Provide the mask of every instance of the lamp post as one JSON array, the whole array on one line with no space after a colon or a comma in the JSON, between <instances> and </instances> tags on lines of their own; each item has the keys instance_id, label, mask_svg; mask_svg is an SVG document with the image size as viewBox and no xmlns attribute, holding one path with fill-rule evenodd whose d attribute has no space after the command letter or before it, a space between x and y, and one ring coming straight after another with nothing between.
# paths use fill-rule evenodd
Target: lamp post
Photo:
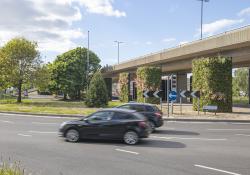
<instances>
[{"instance_id":1,"label":"lamp post","mask_svg":"<svg viewBox=\"0 0 250 175\"><path fill-rule=\"evenodd\" d=\"M88 30L88 37L87 50L87 59L86 72L86 77L87 85L87 89L88 91L88 87L89 81L88 83L89 79L88 81L89 77L89 33L90 33Z\"/></svg>"},{"instance_id":2,"label":"lamp post","mask_svg":"<svg viewBox=\"0 0 250 175\"><path fill-rule=\"evenodd\" d=\"M204 2L209 2L209 0L199 0L197 1L201 1L201 39L203 39L203 8Z\"/></svg>"},{"instance_id":3,"label":"lamp post","mask_svg":"<svg viewBox=\"0 0 250 175\"><path fill-rule=\"evenodd\" d=\"M119 65L120 53L120 44L125 43L120 41L119 41L115 41L113 42L117 43L118 53L118 63Z\"/></svg>"}]
</instances>

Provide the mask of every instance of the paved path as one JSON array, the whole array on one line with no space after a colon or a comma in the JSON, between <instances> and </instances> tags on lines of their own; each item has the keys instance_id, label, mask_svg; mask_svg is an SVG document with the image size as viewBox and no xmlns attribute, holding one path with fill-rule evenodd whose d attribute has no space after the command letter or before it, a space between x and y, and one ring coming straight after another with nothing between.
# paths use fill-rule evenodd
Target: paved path
<instances>
[{"instance_id":1,"label":"paved path","mask_svg":"<svg viewBox=\"0 0 250 175\"><path fill-rule=\"evenodd\" d=\"M63 139L57 137L57 131L61 122L70 119L66 118L53 118L34 116L16 115L0 114L0 155L7 161L9 157L13 160L21 161L21 164L34 174L49 175L101 175L168 175L225 175L229 174L234 175L250 175L250 124L243 123L181 122L169 122L163 127L159 129L149 138L144 140L139 144L135 146L128 146L120 142L108 141L84 141L74 144L65 142Z\"/></svg>"}]
</instances>

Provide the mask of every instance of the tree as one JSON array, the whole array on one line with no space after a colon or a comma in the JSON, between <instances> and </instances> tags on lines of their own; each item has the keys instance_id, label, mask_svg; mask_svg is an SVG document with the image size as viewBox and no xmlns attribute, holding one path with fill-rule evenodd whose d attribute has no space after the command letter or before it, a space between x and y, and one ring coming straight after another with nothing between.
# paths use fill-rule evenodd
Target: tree
<instances>
[{"instance_id":1,"label":"tree","mask_svg":"<svg viewBox=\"0 0 250 175\"><path fill-rule=\"evenodd\" d=\"M51 84L51 68L50 70L51 64L43 64L45 65L41 65L35 73L34 76L34 83L33 81L34 86L38 89L38 92L49 92L50 90L49 91Z\"/></svg>"},{"instance_id":2,"label":"tree","mask_svg":"<svg viewBox=\"0 0 250 175\"><path fill-rule=\"evenodd\" d=\"M246 95L248 92L248 69L246 68L241 68L236 70L235 71L235 75L234 73L235 77L233 79L233 87L234 95L237 95L237 97L240 93L240 91L244 92Z\"/></svg>"},{"instance_id":3,"label":"tree","mask_svg":"<svg viewBox=\"0 0 250 175\"><path fill-rule=\"evenodd\" d=\"M104 80L101 73L98 70L94 75L92 79L91 80L90 84L89 89L87 92L87 94L86 105L90 107L102 107L107 105L108 103L108 97L107 88Z\"/></svg>"},{"instance_id":4,"label":"tree","mask_svg":"<svg viewBox=\"0 0 250 175\"><path fill-rule=\"evenodd\" d=\"M15 38L11 40L1 49L1 64L0 69L3 74L1 76L5 82L5 84L7 84L10 86L17 87L18 91L18 93L17 102L20 103L21 101L22 85L30 81L33 73L35 72L41 63L39 51L37 49L37 43L30 41L29 41L24 38Z\"/></svg>"},{"instance_id":5,"label":"tree","mask_svg":"<svg viewBox=\"0 0 250 175\"><path fill-rule=\"evenodd\" d=\"M78 48L69 51L58 56L51 66L52 75L53 89L59 91L63 92L66 100L66 94L67 96L68 94L71 99L80 99L81 97L81 91L87 90L86 89L89 83L89 77L100 68L100 60L96 54L94 52L90 51L89 56L89 62L88 77L87 74L87 49L78 47Z\"/></svg>"}]
</instances>

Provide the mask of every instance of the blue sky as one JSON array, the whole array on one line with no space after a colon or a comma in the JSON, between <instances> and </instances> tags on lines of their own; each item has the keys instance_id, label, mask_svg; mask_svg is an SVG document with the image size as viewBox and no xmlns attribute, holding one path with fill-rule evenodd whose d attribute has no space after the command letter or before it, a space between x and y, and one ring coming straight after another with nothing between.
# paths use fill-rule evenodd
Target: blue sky
<instances>
[{"instance_id":1,"label":"blue sky","mask_svg":"<svg viewBox=\"0 0 250 175\"><path fill-rule=\"evenodd\" d=\"M178 45L182 43L188 42L199 39L200 17L200 2L196 0L55 0L53 3L48 0L1 0L0 5L1 16L0 21L1 25L0 30L0 41L6 42L11 38L17 36L24 36L30 39L38 41L39 47L42 53L43 59L47 61L52 61L57 55L77 46L87 46L87 40L86 36L88 29L90 32L90 49L97 53L102 61L102 65L107 64L117 64L117 47L114 41L119 40L125 43L121 45L120 52L120 60L125 61L140 56ZM248 25L250 21L250 0L210 0L210 2L204 4L204 37L214 35L225 31L243 26ZM21 24L18 19L23 20ZM24 18L28 19L23 22ZM24 7L21 9L17 7Z\"/></svg>"}]
</instances>

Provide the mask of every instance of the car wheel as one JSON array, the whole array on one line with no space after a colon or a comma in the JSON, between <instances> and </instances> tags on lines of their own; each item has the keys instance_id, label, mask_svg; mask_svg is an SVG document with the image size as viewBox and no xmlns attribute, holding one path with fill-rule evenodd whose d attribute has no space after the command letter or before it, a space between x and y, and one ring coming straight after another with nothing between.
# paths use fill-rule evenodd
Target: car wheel
<instances>
[{"instance_id":1,"label":"car wheel","mask_svg":"<svg viewBox=\"0 0 250 175\"><path fill-rule=\"evenodd\" d=\"M79 141L80 136L78 131L75 129L69 129L66 134L66 140L70 142L75 142Z\"/></svg>"},{"instance_id":2,"label":"car wheel","mask_svg":"<svg viewBox=\"0 0 250 175\"><path fill-rule=\"evenodd\" d=\"M156 127L154 122L150 121L149 122L150 129L149 132L152 133L154 132Z\"/></svg>"},{"instance_id":3,"label":"car wheel","mask_svg":"<svg viewBox=\"0 0 250 175\"><path fill-rule=\"evenodd\" d=\"M124 135L124 141L126 144L133 145L137 143L138 143L139 139L138 134L136 132L132 131L127 131Z\"/></svg>"}]
</instances>

